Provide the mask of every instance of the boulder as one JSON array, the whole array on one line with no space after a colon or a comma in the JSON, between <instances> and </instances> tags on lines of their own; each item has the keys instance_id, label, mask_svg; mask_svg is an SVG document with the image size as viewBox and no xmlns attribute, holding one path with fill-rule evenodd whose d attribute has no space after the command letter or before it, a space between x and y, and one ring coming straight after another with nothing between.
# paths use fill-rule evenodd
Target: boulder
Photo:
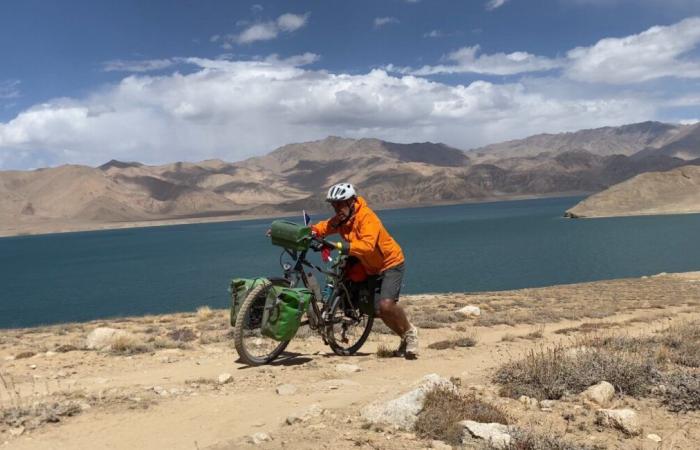
<instances>
[{"instance_id":1,"label":"boulder","mask_svg":"<svg viewBox=\"0 0 700 450\"><path fill-rule=\"evenodd\" d=\"M596 411L596 423L603 426L618 429L629 435L639 435L641 432L641 426L635 411L628 409L600 409Z\"/></svg>"},{"instance_id":2,"label":"boulder","mask_svg":"<svg viewBox=\"0 0 700 450\"><path fill-rule=\"evenodd\" d=\"M467 420L458 423L464 427L463 436L463 442L467 441L473 438L482 439L486 441L495 448L504 449L509 447L511 441L510 428L506 425L495 423L481 423Z\"/></svg>"},{"instance_id":3,"label":"boulder","mask_svg":"<svg viewBox=\"0 0 700 450\"><path fill-rule=\"evenodd\" d=\"M607 406L612 400L614 398L615 392L614 386L606 381L602 381L597 384L586 389L581 395L585 398L594 402L601 406Z\"/></svg>"},{"instance_id":4,"label":"boulder","mask_svg":"<svg viewBox=\"0 0 700 450\"><path fill-rule=\"evenodd\" d=\"M427 393L436 388L441 387L449 389L456 389L455 385L447 379L435 374L429 374L421 379L417 388L404 394L398 398L385 402L375 402L364 408L361 412L361 417L368 422L375 424L389 424L401 429L408 430L412 430L416 422L418 413L422 410L424 401Z\"/></svg>"},{"instance_id":5,"label":"boulder","mask_svg":"<svg viewBox=\"0 0 700 450\"><path fill-rule=\"evenodd\" d=\"M458 316L462 318L477 317L481 316L481 311L479 307L471 305L468 305L456 311L457 316Z\"/></svg>"},{"instance_id":6,"label":"boulder","mask_svg":"<svg viewBox=\"0 0 700 450\"><path fill-rule=\"evenodd\" d=\"M85 345L87 349L105 351L109 350L112 346L116 339L131 335L125 331L107 327L98 327L93 330L87 335Z\"/></svg>"}]
</instances>

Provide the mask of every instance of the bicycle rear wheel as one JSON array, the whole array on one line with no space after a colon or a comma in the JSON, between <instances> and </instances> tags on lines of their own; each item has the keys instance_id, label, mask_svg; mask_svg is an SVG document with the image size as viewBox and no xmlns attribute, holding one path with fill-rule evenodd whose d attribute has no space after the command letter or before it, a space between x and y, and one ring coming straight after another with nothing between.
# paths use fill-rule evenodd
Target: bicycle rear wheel
<instances>
[{"instance_id":1,"label":"bicycle rear wheel","mask_svg":"<svg viewBox=\"0 0 700 450\"><path fill-rule=\"evenodd\" d=\"M352 355L358 351L366 341L373 326L374 316L362 313L350 299L346 290L341 290L340 299L331 310L329 319L326 324L326 335L328 340L328 344L335 353L342 356L347 356Z\"/></svg>"},{"instance_id":2,"label":"bicycle rear wheel","mask_svg":"<svg viewBox=\"0 0 700 450\"><path fill-rule=\"evenodd\" d=\"M234 344L241 361L249 365L261 365L270 363L280 355L288 345L289 341L277 341L263 335L261 329L264 309L269 288L274 284L269 281L265 281L250 291L244 300L239 311L234 328Z\"/></svg>"}]
</instances>

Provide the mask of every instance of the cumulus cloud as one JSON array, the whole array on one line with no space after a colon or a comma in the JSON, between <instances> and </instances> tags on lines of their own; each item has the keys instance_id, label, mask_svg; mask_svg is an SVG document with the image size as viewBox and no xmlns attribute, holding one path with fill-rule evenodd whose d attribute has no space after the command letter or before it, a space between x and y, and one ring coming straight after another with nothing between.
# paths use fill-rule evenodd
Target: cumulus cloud
<instances>
[{"instance_id":1,"label":"cumulus cloud","mask_svg":"<svg viewBox=\"0 0 700 450\"><path fill-rule=\"evenodd\" d=\"M389 24L395 24L401 22L395 17L378 17L374 19L374 28L377 29Z\"/></svg>"},{"instance_id":2,"label":"cumulus cloud","mask_svg":"<svg viewBox=\"0 0 700 450\"><path fill-rule=\"evenodd\" d=\"M211 42L222 42L222 47L229 49L236 44L250 44L259 41L264 41L276 39L282 33L291 33L300 29L307 25L310 14L298 14L286 13L279 16L277 19L268 21L255 23L250 25L246 22L239 22L240 25L248 25L242 32L235 34L230 34L223 36L215 35L210 38Z\"/></svg>"},{"instance_id":3,"label":"cumulus cloud","mask_svg":"<svg viewBox=\"0 0 700 450\"><path fill-rule=\"evenodd\" d=\"M490 0L486 3L485 7L488 11L492 11L504 5L508 0Z\"/></svg>"},{"instance_id":4,"label":"cumulus cloud","mask_svg":"<svg viewBox=\"0 0 700 450\"><path fill-rule=\"evenodd\" d=\"M686 54L700 45L700 17L692 17L670 26L654 26L641 33L621 38L606 38L589 47L578 47L569 51L567 55L569 62L566 74L574 80L618 84L642 82L664 77L691 78L700 78L700 63Z\"/></svg>"},{"instance_id":5,"label":"cumulus cloud","mask_svg":"<svg viewBox=\"0 0 700 450\"><path fill-rule=\"evenodd\" d=\"M540 132L555 132L586 127L627 123L648 118L654 111L638 96L614 96L581 98L575 90L563 89L554 95L547 92L551 82L543 88L523 82L499 84L479 80L466 85L453 86L414 76L395 76L378 69L362 74L349 74L307 69L301 66L316 60L319 56L307 54L284 59L276 56L254 61L189 58L181 60L195 69L186 74L176 72L168 75L130 74L112 87L104 87L85 97L56 99L31 107L5 123L0 122L0 168L23 168L62 163L100 164L112 158L158 163L180 160L199 160L216 157L232 161L267 152L283 144L322 138L328 135L355 137L376 137L399 142L440 141L463 149Z\"/></svg>"},{"instance_id":6,"label":"cumulus cloud","mask_svg":"<svg viewBox=\"0 0 700 450\"><path fill-rule=\"evenodd\" d=\"M481 46L464 47L449 54L442 58L450 63L433 66L427 65L417 69L402 67L387 66L388 70L419 76L424 76L440 74L470 73L500 75L510 75L527 72L546 71L562 67L562 61L535 55L525 52L486 54L478 55Z\"/></svg>"},{"instance_id":7,"label":"cumulus cloud","mask_svg":"<svg viewBox=\"0 0 700 450\"><path fill-rule=\"evenodd\" d=\"M117 71L122 72L133 72L137 73L154 71L166 69L176 64L176 59L167 58L169 59L136 60L113 60L103 63L103 70L107 72Z\"/></svg>"}]
</instances>

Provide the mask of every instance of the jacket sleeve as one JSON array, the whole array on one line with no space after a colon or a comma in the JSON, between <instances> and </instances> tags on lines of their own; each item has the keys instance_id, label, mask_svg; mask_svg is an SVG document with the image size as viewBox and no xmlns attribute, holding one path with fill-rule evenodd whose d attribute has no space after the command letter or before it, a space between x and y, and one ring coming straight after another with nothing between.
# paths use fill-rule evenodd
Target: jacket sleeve
<instances>
[{"instance_id":1,"label":"jacket sleeve","mask_svg":"<svg viewBox=\"0 0 700 450\"><path fill-rule=\"evenodd\" d=\"M380 220L374 215L369 213L359 225L358 235L358 239L354 240L350 243L349 255L354 256L361 257L374 251L377 244L380 231Z\"/></svg>"},{"instance_id":2,"label":"jacket sleeve","mask_svg":"<svg viewBox=\"0 0 700 450\"><path fill-rule=\"evenodd\" d=\"M332 227L330 223L332 219L327 220L319 222L311 226L312 230L320 237L322 238L332 234L338 233L338 229L336 227Z\"/></svg>"}]
</instances>

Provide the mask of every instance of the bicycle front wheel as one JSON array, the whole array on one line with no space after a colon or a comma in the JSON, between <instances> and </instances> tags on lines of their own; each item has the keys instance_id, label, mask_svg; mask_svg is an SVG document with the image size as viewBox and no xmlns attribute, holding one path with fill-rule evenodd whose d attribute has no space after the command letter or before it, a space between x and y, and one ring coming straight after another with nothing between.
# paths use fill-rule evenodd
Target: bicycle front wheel
<instances>
[{"instance_id":1,"label":"bicycle front wheel","mask_svg":"<svg viewBox=\"0 0 700 450\"><path fill-rule=\"evenodd\" d=\"M261 365L270 363L280 355L288 345L289 341L277 341L263 335L261 329L264 309L267 295L272 283L268 281L264 281L249 292L242 304L234 327L234 344L241 361L249 365Z\"/></svg>"},{"instance_id":2,"label":"bicycle front wheel","mask_svg":"<svg viewBox=\"0 0 700 450\"><path fill-rule=\"evenodd\" d=\"M358 351L366 341L373 326L374 316L362 313L351 301L346 290L340 292L340 297L331 311L329 319L326 323L326 334L328 339L328 343L334 353L343 356L347 356L352 355Z\"/></svg>"}]
</instances>

